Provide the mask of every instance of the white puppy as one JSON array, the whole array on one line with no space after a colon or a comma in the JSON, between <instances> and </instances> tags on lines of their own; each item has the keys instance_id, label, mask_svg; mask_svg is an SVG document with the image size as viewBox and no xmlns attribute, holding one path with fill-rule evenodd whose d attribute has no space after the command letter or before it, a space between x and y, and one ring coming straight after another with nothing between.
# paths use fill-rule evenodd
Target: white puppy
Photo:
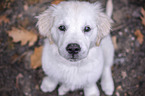
<instances>
[{"instance_id":1,"label":"white puppy","mask_svg":"<svg viewBox=\"0 0 145 96\"><path fill-rule=\"evenodd\" d=\"M44 92L52 92L56 87L59 83L61 85L58 91L59 95L65 95L68 91L72 91L78 89L83 89L85 96L99 96L100 94L96 82L101 78L101 85L104 92L108 95L112 95L114 90L114 84L112 79L111 68L113 62L114 50L112 42L109 34L110 30L110 19L104 14L100 8L100 4L98 3L92 4L87 2L72 1L68 2L62 2L59 4L50 6L48 9L38 16L38 23L37 23L40 33L44 36L46 36L50 39L46 39L43 51L42 60L42 67L44 71L47 76L42 80L41 90ZM96 46L96 44L99 45L100 46Z\"/></svg>"}]
</instances>

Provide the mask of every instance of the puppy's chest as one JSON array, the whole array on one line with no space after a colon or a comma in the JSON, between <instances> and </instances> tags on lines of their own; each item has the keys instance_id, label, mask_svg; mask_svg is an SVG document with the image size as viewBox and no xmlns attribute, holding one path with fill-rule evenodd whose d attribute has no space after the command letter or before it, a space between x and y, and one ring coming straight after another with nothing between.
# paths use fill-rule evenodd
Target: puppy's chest
<instances>
[{"instance_id":1,"label":"puppy's chest","mask_svg":"<svg viewBox=\"0 0 145 96\"><path fill-rule=\"evenodd\" d=\"M103 63L101 66L99 63L93 63L92 61L92 64L88 64L85 66L67 66L62 64L56 65L56 67L49 68L51 69L48 71L52 71L48 73L52 76L53 76L53 78L57 79L59 82L64 83L68 85L75 86L75 87L78 86L78 88L82 87L86 84L93 82L96 82L99 78L101 74L102 70Z\"/></svg>"}]
</instances>

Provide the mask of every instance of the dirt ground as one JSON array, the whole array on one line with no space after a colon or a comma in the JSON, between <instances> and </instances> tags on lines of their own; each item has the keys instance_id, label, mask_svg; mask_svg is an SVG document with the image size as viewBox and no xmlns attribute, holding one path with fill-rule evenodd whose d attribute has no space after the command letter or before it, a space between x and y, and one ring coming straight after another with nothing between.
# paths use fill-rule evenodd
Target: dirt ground
<instances>
[{"instance_id":1,"label":"dirt ground","mask_svg":"<svg viewBox=\"0 0 145 96\"><path fill-rule=\"evenodd\" d=\"M20 42L14 44L12 38L8 36L8 30L12 30L12 27L17 27L21 26L27 29L34 29L38 34L38 30L35 25L36 25L37 19L33 17L36 16L46 9L50 4L51 0L2 0L0 3L0 16L6 15L9 20L5 21L0 23L0 96L57 96L57 90L51 93L43 93L39 87L41 83L42 78L45 76L41 67L33 70L30 66L30 58L29 53L32 53L35 47L43 44L43 38L40 36L36 43L33 46L29 47L28 44L21 46ZM115 91L113 96L145 96L145 43L141 44L138 41L134 33L138 28L144 36L145 34L145 26L141 22L140 16L142 16L140 11L142 7L145 8L145 0L113 0L114 8L113 15L112 17L114 21L111 34L117 39L117 47L115 54L114 66L112 67L113 77L115 84ZM66 96L83 96L83 90L79 90L74 92L69 92ZM100 0L104 8L106 0ZM101 96L106 96L101 90ZM89 0L93 2L97 0ZM98 87L101 84L98 82Z\"/></svg>"}]
</instances>

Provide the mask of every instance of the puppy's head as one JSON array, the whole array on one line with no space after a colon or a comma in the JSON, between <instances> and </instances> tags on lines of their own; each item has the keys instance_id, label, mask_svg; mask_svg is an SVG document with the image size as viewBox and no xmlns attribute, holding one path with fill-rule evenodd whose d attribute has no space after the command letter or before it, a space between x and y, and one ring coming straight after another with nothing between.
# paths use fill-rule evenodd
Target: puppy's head
<instances>
[{"instance_id":1,"label":"puppy's head","mask_svg":"<svg viewBox=\"0 0 145 96\"><path fill-rule=\"evenodd\" d=\"M110 26L110 21L108 17L104 14L100 8L100 4L99 3L91 4L87 2L76 2L71 1L73 2L61 2L61 3L57 5L53 5L48 8L48 9L38 16L38 22L37 24L40 32L43 36L47 36L50 40L52 43L52 41L58 46L58 50L60 55L68 60L73 61L77 61L87 57L88 54L90 49L100 43L100 40L105 36L109 34Z\"/></svg>"}]
</instances>

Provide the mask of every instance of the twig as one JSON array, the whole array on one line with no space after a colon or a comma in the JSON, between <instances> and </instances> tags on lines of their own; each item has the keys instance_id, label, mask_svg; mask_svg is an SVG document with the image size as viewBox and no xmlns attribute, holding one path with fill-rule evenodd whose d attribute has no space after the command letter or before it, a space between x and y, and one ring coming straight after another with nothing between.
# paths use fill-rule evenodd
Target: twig
<instances>
[{"instance_id":1,"label":"twig","mask_svg":"<svg viewBox=\"0 0 145 96\"><path fill-rule=\"evenodd\" d=\"M12 61L12 64L16 63L18 61L29 52L25 52L18 57Z\"/></svg>"},{"instance_id":2,"label":"twig","mask_svg":"<svg viewBox=\"0 0 145 96\"><path fill-rule=\"evenodd\" d=\"M124 27L125 27L126 24L122 24L124 25L120 25L118 26L113 28L111 31L116 31L122 29Z\"/></svg>"},{"instance_id":3,"label":"twig","mask_svg":"<svg viewBox=\"0 0 145 96\"><path fill-rule=\"evenodd\" d=\"M13 89L4 87L2 88L0 88L0 91L11 91Z\"/></svg>"},{"instance_id":4,"label":"twig","mask_svg":"<svg viewBox=\"0 0 145 96\"><path fill-rule=\"evenodd\" d=\"M0 66L0 69L7 68L7 66Z\"/></svg>"}]
</instances>

